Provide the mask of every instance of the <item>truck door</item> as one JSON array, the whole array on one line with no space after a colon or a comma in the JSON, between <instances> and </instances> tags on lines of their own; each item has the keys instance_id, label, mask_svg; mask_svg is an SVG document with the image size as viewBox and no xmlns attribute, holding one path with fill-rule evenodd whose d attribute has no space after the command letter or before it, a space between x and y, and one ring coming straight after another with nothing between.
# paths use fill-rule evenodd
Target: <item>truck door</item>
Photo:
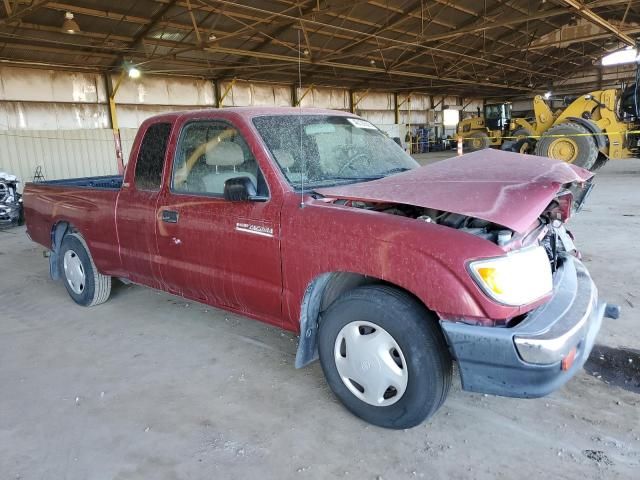
<instances>
[{"instance_id":1,"label":"truck door","mask_svg":"<svg viewBox=\"0 0 640 480\"><path fill-rule=\"evenodd\" d=\"M138 150L133 152L131 158L135 160L135 165L130 165L117 201L116 212L116 222L120 248L120 255L123 269L128 272L132 281L156 288L160 288L156 238L156 206L159 196L166 151L172 124L163 122L148 124L143 133L142 141L138 143ZM129 171L131 167L135 167L133 174Z\"/></svg>"},{"instance_id":2,"label":"truck door","mask_svg":"<svg viewBox=\"0 0 640 480\"><path fill-rule=\"evenodd\" d=\"M227 121L207 119L189 122L183 127L176 147L170 179L158 206L157 242L159 254L163 260L161 271L163 281L170 291L211 304L229 307L278 323L281 317L281 272L279 240L279 218L280 206L269 194L264 178L253 153L239 131ZM249 177L266 201L227 202L223 197L225 180L237 177Z\"/></svg>"}]
</instances>

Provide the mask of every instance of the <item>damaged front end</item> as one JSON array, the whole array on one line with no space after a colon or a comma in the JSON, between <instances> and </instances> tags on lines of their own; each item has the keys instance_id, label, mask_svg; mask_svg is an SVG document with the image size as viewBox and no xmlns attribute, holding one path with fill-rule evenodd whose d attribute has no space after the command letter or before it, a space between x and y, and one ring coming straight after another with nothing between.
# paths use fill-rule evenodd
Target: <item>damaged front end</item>
<instances>
[{"instance_id":1,"label":"damaged front end","mask_svg":"<svg viewBox=\"0 0 640 480\"><path fill-rule=\"evenodd\" d=\"M539 397L557 389L579 371L589 355L604 316L617 317L619 309L602 301L566 226L572 215L579 211L593 187L593 174L578 167L540 157L526 157L512 153L484 150L372 182L321 189L317 192L335 203L406 217L446 227L484 239L497 245L502 251L489 256L475 255L473 251L464 252L467 272L480 291L472 290L502 309L499 317L466 318L451 312L440 315L440 323L452 356L458 363L464 390L516 397Z\"/></svg>"},{"instance_id":2,"label":"damaged front end","mask_svg":"<svg viewBox=\"0 0 640 480\"><path fill-rule=\"evenodd\" d=\"M548 298L536 308L492 328L477 325L454 319L441 319L441 325L453 356L458 362L464 390L514 397L533 398L543 396L559 388L580 370L589 356L604 317L618 318L621 309L616 305L607 304L599 298L598 291L565 225L573 213L578 212L594 185L590 181L583 184L566 185L541 214L528 233L514 235L513 241L518 244L512 252L521 253L543 248L551 271ZM535 274L531 274L526 265L527 276L524 288L535 289Z\"/></svg>"},{"instance_id":3,"label":"damaged front end","mask_svg":"<svg viewBox=\"0 0 640 480\"><path fill-rule=\"evenodd\" d=\"M434 209L401 204L368 202L343 199L336 199L333 204L362 209L410 218L423 222L441 225L463 231L488 240L499 245L505 245L510 241L513 235L513 231L489 221L476 218L465 215Z\"/></svg>"},{"instance_id":4,"label":"damaged front end","mask_svg":"<svg viewBox=\"0 0 640 480\"><path fill-rule=\"evenodd\" d=\"M415 219L416 221L435 224L455 229L489 241L499 246L507 252L535 245L541 245L547 254L553 272L557 269L558 257L562 252L581 257L573 242L573 236L564 226L574 213L580 210L587 196L594 186L591 179L583 184L569 184L564 186L556 196L531 224L527 229L519 232L498 223L468 215L425 207L397 203L365 201L341 198L331 200L333 204Z\"/></svg>"},{"instance_id":5,"label":"damaged front end","mask_svg":"<svg viewBox=\"0 0 640 480\"><path fill-rule=\"evenodd\" d=\"M0 227L19 225L23 224L23 209L22 196L17 192L18 178L5 172L0 172Z\"/></svg>"}]
</instances>

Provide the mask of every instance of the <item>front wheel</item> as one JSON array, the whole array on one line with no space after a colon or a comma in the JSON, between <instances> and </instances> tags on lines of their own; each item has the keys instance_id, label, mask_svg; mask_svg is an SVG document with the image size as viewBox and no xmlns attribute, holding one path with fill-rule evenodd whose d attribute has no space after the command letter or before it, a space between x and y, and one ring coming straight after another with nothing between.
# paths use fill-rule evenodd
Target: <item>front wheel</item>
<instances>
[{"instance_id":1,"label":"front wheel","mask_svg":"<svg viewBox=\"0 0 640 480\"><path fill-rule=\"evenodd\" d=\"M598 156L598 148L594 137L584 126L571 122L566 122L554 126L547 130L538 141L535 148L535 155L542 156L564 161L581 167L587 169L591 169L596 161Z\"/></svg>"},{"instance_id":2,"label":"front wheel","mask_svg":"<svg viewBox=\"0 0 640 480\"><path fill-rule=\"evenodd\" d=\"M484 149L489 148L490 144L490 140L488 134L483 131L476 131L466 136L463 140L463 144L464 152L473 152Z\"/></svg>"},{"instance_id":3,"label":"front wheel","mask_svg":"<svg viewBox=\"0 0 640 480\"><path fill-rule=\"evenodd\" d=\"M328 383L334 393L352 413L370 423L386 428L403 429L415 426L434 414L444 401L451 385L452 363L445 340L434 315L409 294L387 286L375 285L356 288L343 295L331 305L322 317L319 328L319 351L321 364Z\"/></svg>"},{"instance_id":4,"label":"front wheel","mask_svg":"<svg viewBox=\"0 0 640 480\"><path fill-rule=\"evenodd\" d=\"M66 289L73 300L78 304L84 306L94 306L105 302L109 297L111 290L111 277L103 275L97 270L85 241L78 233L71 233L64 236L58 255L58 267Z\"/></svg>"}]
</instances>

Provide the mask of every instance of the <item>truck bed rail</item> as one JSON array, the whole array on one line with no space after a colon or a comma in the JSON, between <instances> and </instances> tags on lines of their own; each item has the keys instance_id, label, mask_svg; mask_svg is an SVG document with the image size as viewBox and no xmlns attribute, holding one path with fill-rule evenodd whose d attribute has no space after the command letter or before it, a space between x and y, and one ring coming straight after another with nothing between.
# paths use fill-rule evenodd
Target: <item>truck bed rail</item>
<instances>
[{"instance_id":1,"label":"truck bed rail","mask_svg":"<svg viewBox=\"0 0 640 480\"><path fill-rule=\"evenodd\" d=\"M120 175L116 175L114 176L106 176L86 177L67 179L53 180L40 182L36 182L41 185L75 187L88 188L111 189L120 189L124 178Z\"/></svg>"}]
</instances>

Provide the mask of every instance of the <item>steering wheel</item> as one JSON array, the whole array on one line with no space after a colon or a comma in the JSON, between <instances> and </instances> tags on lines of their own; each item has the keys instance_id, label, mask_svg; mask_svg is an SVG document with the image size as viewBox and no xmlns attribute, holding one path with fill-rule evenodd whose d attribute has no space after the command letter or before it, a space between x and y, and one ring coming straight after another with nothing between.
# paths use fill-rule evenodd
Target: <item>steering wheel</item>
<instances>
[{"instance_id":1,"label":"steering wheel","mask_svg":"<svg viewBox=\"0 0 640 480\"><path fill-rule=\"evenodd\" d=\"M353 170L353 165L358 161L366 161L368 158L367 154L363 152L358 152L353 155L348 157L347 161L340 167L336 175L339 176L348 168L352 168Z\"/></svg>"}]
</instances>

